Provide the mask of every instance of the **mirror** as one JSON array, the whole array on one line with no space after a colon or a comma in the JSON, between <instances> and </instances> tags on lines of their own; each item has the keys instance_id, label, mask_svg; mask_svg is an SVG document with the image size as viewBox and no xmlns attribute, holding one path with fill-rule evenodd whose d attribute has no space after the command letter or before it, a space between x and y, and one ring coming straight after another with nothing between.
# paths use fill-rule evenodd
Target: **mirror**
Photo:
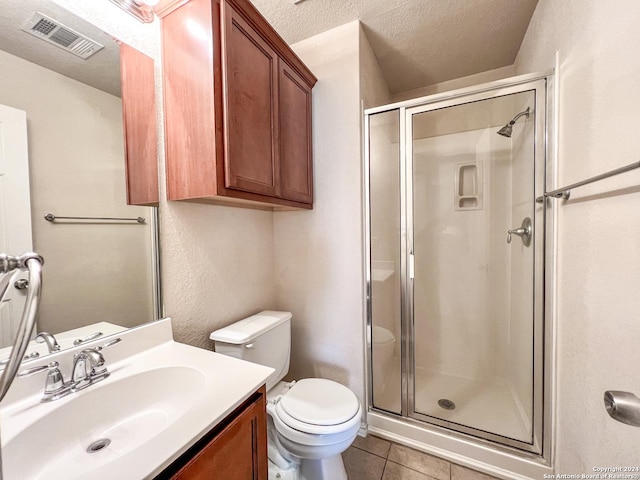
<instances>
[{"instance_id":1,"label":"mirror","mask_svg":"<svg viewBox=\"0 0 640 480\"><path fill-rule=\"evenodd\" d=\"M48 0L4 0L0 15L0 114L14 114L16 109L26 112L26 142L28 152L28 181L16 188L20 175L15 176L6 166L10 156L2 157L2 151L10 151L21 137L8 134L10 124L0 115L0 135L4 126L5 135L0 137L0 193L3 197L10 191L30 192L18 205L8 202L0 207L0 236L6 239L1 251L16 255L32 249L44 257L43 292L37 319L37 332L53 333L63 349L71 347L75 341L101 334L100 338L160 318L157 208L127 206L119 58L119 44L107 34ZM19 322L24 291L14 287L10 297L0 304L0 351L0 362L7 357L15 332L13 324ZM34 342L27 351L45 355L48 351L45 344ZM19 247L29 235L33 246ZM39 31L36 37L23 28ZM45 219L47 213L57 217L51 221ZM86 59L77 56L96 51ZM11 241L13 237L21 239L22 243ZM23 208L25 215L16 215Z\"/></svg>"}]
</instances>

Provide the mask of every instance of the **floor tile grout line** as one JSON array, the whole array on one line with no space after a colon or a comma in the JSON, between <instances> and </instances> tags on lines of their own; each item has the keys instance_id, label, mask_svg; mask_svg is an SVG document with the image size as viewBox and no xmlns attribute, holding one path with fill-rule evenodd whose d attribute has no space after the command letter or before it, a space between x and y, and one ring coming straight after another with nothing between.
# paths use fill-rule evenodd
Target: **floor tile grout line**
<instances>
[{"instance_id":1,"label":"floor tile grout line","mask_svg":"<svg viewBox=\"0 0 640 480\"><path fill-rule=\"evenodd\" d=\"M383 459L387 460L388 456L388 454L387 452L387 456L382 456L373 452L367 450L363 448L361 448L355 445L351 445L351 447L359 450L370 454L375 456L379 458L383 458Z\"/></svg>"},{"instance_id":2,"label":"floor tile grout line","mask_svg":"<svg viewBox=\"0 0 640 480\"><path fill-rule=\"evenodd\" d=\"M395 461L389 460L387 458L387 462L385 462L385 469L386 467L386 463L390 462L400 466L407 469L415 472L427 477L428 480L440 480L435 477L433 477L421 471L411 467ZM449 472L449 480L451 480L451 476Z\"/></svg>"}]
</instances>

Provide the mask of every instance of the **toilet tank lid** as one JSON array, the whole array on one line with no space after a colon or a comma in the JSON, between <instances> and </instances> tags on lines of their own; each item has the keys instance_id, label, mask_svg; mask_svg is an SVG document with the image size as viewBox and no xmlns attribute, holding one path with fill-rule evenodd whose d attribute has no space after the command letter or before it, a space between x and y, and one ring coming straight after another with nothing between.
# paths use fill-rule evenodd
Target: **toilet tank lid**
<instances>
[{"instance_id":1,"label":"toilet tank lid","mask_svg":"<svg viewBox=\"0 0 640 480\"><path fill-rule=\"evenodd\" d=\"M234 344L242 344L250 342L263 333L279 325L292 318L291 312L272 311L266 310L236 322L221 329L215 331L210 334L210 339L219 342Z\"/></svg>"}]
</instances>

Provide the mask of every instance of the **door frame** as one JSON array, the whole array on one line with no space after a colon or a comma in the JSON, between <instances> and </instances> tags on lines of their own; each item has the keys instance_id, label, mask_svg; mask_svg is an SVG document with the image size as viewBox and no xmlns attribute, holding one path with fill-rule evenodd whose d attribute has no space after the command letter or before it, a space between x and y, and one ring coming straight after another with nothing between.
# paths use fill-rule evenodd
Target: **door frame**
<instances>
[{"instance_id":1,"label":"door frame","mask_svg":"<svg viewBox=\"0 0 640 480\"><path fill-rule=\"evenodd\" d=\"M406 176L400 181L405 184L404 209L402 217L406 219L406 251L408 256L412 256L415 250L413 220L414 216L413 195L413 116L423 113L530 91L535 91L534 122L535 127L534 146L534 193L531 201L534 213L533 218L533 252L534 272L533 287L534 291L533 314L533 381L532 441L529 443L416 412L415 391L415 338L414 281L410 275L409 258L405 266L404 276L407 287L403 293L406 303L405 310L406 316L402 319L408 340L402 344L407 347L403 352L403 363L407 368L403 373L403 378L406 372L406 409L402 414L411 418L484 439L537 454L541 454L544 435L544 404L543 400L544 368L544 230L544 205L536 204L535 199L545 192L545 170L546 162L545 149L536 146L545 144L546 102L546 79L541 79L525 83L433 102L406 108L404 114L404 141L405 155L401 157Z\"/></svg>"},{"instance_id":2,"label":"door frame","mask_svg":"<svg viewBox=\"0 0 640 480\"><path fill-rule=\"evenodd\" d=\"M440 108L448 102L452 105L468 102L472 98L486 99L507 94L536 89L536 137L534 157L536 166L535 197L544 191L544 184L555 185L556 169L551 162L555 162L557 109L557 87L551 71L502 79L488 83L362 110L364 114L363 129L363 212L365 264L365 338L367 346L365 350L367 412L417 425L430 435L444 435L477 444L479 449L484 445L546 464L552 463L552 418L555 393L553 352L555 348L555 278L556 260L545 252L556 252L555 226L557 207L546 202L542 205L535 204L536 218L538 225L534 245L542 244L542 248L536 248L536 297L543 300L535 307L536 328L534 335L535 366L534 442L531 446L520 442L505 442L502 436L479 437L473 428L467 431L451 430L445 425L424 422L410 417L408 395L413 376L408 372L413 354L410 340L413 329L413 312L408 290L407 252L412 251L408 247L413 232L409 232L406 220L410 206L407 200L413 197L409 182L403 181L401 187L401 249L403 256L401 264L402 293L402 413L398 415L373 406L372 332L372 297L370 237L371 233L370 216L369 153L370 115L398 110L400 138L406 139L408 111L418 107L425 111ZM406 159L410 158L406 142L400 142L401 179L406 177Z\"/></svg>"},{"instance_id":3,"label":"door frame","mask_svg":"<svg viewBox=\"0 0 640 480\"><path fill-rule=\"evenodd\" d=\"M2 183L0 205L0 220L7 226L12 228L11 234L3 229L4 247L6 254L19 255L33 250L30 186L27 115L25 111L7 105L1 104L2 116L0 120L0 185ZM26 299L26 290L18 290L15 286L14 281L28 279L28 273L23 271L15 271L9 288L0 304L0 348L10 347L14 341Z\"/></svg>"}]
</instances>

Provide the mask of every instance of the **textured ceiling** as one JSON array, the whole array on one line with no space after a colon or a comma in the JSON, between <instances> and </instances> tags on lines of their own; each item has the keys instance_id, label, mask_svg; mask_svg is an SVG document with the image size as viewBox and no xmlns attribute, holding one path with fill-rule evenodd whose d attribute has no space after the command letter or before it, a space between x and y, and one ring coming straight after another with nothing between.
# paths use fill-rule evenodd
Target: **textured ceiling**
<instances>
[{"instance_id":1,"label":"textured ceiling","mask_svg":"<svg viewBox=\"0 0 640 480\"><path fill-rule=\"evenodd\" d=\"M306 0L295 5L291 0L251 0L254 4L285 40L291 44L354 20L360 20L375 53L390 90L393 94L513 64L538 0Z\"/></svg>"},{"instance_id":2,"label":"textured ceiling","mask_svg":"<svg viewBox=\"0 0 640 480\"><path fill-rule=\"evenodd\" d=\"M114 95L120 96L119 46L112 38L86 21L82 20L48 0L0 0L0 49L51 70ZM22 25L36 12L40 12L60 22L66 26L106 46L86 61L60 48L37 38L21 30Z\"/></svg>"}]
</instances>

